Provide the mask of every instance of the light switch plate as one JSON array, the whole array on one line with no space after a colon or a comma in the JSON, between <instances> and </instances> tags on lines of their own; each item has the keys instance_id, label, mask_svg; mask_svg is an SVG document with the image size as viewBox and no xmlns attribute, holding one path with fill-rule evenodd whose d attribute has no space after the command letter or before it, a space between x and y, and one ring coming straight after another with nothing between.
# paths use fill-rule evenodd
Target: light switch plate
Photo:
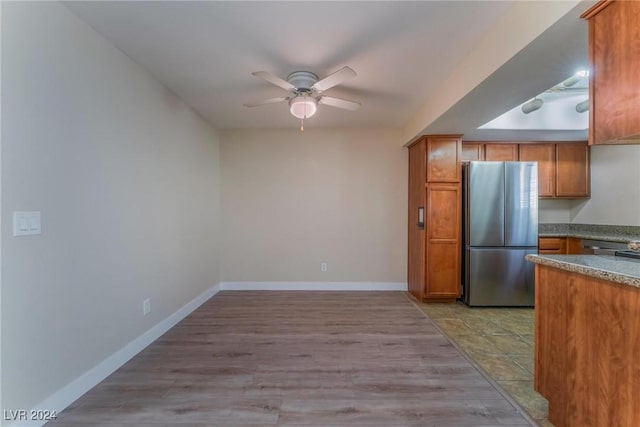
<instances>
[{"instance_id":1,"label":"light switch plate","mask_svg":"<svg viewBox=\"0 0 640 427\"><path fill-rule=\"evenodd\" d=\"M13 214L13 236L41 235L41 211L15 211Z\"/></svg>"}]
</instances>

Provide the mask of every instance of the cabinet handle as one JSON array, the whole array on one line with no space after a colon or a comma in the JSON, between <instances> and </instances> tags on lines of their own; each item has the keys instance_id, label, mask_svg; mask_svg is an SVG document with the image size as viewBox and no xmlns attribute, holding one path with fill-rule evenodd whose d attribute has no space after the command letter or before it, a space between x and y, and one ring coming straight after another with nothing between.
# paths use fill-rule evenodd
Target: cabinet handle
<instances>
[{"instance_id":1,"label":"cabinet handle","mask_svg":"<svg viewBox=\"0 0 640 427\"><path fill-rule=\"evenodd\" d=\"M419 229L424 229L424 207L419 207L418 210L418 221L417 225Z\"/></svg>"}]
</instances>

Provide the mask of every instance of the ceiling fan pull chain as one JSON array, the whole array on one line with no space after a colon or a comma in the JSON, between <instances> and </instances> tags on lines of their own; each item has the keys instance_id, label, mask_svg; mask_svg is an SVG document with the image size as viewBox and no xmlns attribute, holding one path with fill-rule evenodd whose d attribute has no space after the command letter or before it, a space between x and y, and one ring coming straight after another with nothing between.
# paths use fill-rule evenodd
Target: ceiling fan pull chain
<instances>
[{"instance_id":1,"label":"ceiling fan pull chain","mask_svg":"<svg viewBox=\"0 0 640 427\"><path fill-rule=\"evenodd\" d=\"M301 118L300 120L301 124L300 128L301 132L304 132L304 126L303 121L304 123L304 118Z\"/></svg>"}]
</instances>

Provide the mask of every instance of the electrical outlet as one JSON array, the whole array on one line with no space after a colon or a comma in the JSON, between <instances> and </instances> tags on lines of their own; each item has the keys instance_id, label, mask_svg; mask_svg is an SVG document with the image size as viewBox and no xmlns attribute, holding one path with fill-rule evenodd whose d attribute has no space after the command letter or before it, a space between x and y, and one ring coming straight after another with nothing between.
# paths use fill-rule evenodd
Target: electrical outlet
<instances>
[{"instance_id":1,"label":"electrical outlet","mask_svg":"<svg viewBox=\"0 0 640 427\"><path fill-rule=\"evenodd\" d=\"M324 272L328 271L328 264L326 262L322 262L320 267L322 272Z\"/></svg>"},{"instance_id":2,"label":"electrical outlet","mask_svg":"<svg viewBox=\"0 0 640 427\"><path fill-rule=\"evenodd\" d=\"M151 311L151 300L152 299L148 298L143 301L143 315L148 315Z\"/></svg>"}]
</instances>

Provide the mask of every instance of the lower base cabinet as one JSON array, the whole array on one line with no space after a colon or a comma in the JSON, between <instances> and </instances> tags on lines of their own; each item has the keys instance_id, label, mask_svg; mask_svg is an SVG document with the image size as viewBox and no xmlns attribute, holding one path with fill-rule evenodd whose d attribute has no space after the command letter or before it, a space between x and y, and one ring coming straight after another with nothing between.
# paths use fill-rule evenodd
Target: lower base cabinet
<instances>
[{"instance_id":1,"label":"lower base cabinet","mask_svg":"<svg viewBox=\"0 0 640 427\"><path fill-rule=\"evenodd\" d=\"M547 255L554 254L560 255L569 254L580 254L581 250L580 239L572 237L540 237L538 240L538 253Z\"/></svg>"},{"instance_id":2,"label":"lower base cabinet","mask_svg":"<svg viewBox=\"0 0 640 427\"><path fill-rule=\"evenodd\" d=\"M543 265L536 265L535 338L535 364L534 385L536 390L549 401L549 420L555 427L601 427L605 426L628 427L640 426L640 321L640 289Z\"/></svg>"}]
</instances>

